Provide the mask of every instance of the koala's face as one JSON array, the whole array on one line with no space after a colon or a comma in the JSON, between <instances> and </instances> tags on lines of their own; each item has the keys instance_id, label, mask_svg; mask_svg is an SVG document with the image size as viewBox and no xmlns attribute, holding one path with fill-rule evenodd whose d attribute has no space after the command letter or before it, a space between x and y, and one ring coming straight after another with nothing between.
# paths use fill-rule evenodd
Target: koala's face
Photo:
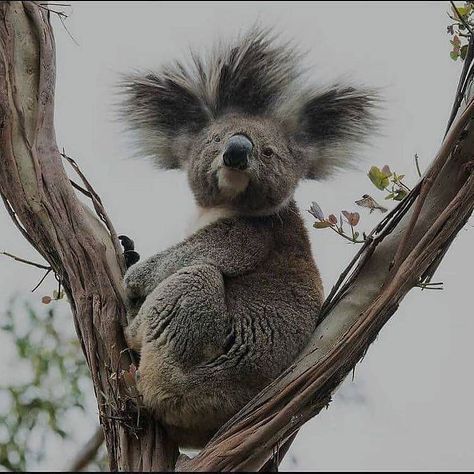
<instances>
[{"instance_id":1,"label":"koala's face","mask_svg":"<svg viewBox=\"0 0 474 474\"><path fill-rule=\"evenodd\" d=\"M203 207L221 206L249 215L260 215L273 212L286 203L293 194L297 184L304 172L301 162L298 158L296 149L282 127L277 122L267 118L228 115L223 117L200 133L190 145L187 166L189 183L199 205Z\"/></svg>"}]
</instances>

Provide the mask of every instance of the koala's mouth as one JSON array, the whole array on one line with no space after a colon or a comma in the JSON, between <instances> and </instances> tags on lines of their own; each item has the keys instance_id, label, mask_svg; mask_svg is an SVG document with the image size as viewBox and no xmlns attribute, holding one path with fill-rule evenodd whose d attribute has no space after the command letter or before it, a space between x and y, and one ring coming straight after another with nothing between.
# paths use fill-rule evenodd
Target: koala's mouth
<instances>
[{"instance_id":1,"label":"koala's mouth","mask_svg":"<svg viewBox=\"0 0 474 474\"><path fill-rule=\"evenodd\" d=\"M225 196L231 198L235 197L244 192L247 188L249 184L250 180L250 176L244 171L234 169L230 169L225 167L221 167L216 171L217 183L218 187L221 193Z\"/></svg>"}]
</instances>

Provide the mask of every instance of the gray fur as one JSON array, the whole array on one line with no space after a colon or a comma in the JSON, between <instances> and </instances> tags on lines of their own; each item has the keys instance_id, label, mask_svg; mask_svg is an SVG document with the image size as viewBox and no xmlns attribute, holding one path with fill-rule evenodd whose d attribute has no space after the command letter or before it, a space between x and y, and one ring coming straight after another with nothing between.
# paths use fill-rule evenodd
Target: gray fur
<instances>
[{"instance_id":1,"label":"gray fur","mask_svg":"<svg viewBox=\"0 0 474 474\"><path fill-rule=\"evenodd\" d=\"M165 66L157 72L130 74L122 83L125 99L122 109L122 116L138 134L138 143L144 155L152 157L162 168L180 168L195 135L212 127L213 122L230 113L258 117L272 117L300 148L300 158L307 168L307 178L324 178L345 165L346 160L352 157L354 144L364 142L374 127L373 110L378 100L374 91L341 84L324 88L307 84L300 61L303 56L290 44L278 44L270 32L255 28L231 45L220 45L209 55L202 57L193 52L189 66L179 62Z\"/></svg>"},{"instance_id":2,"label":"gray fur","mask_svg":"<svg viewBox=\"0 0 474 474\"><path fill-rule=\"evenodd\" d=\"M141 353L139 387L145 403L165 425L170 433L180 445L201 447L217 429L287 367L302 349L315 328L319 309L323 299L321 279L311 256L310 243L296 207L293 202L277 215L258 217L238 217L221 220L202 229L183 242L130 268L125 279L130 301L141 308L125 331L129 346Z\"/></svg>"},{"instance_id":3,"label":"gray fur","mask_svg":"<svg viewBox=\"0 0 474 474\"><path fill-rule=\"evenodd\" d=\"M125 277L131 321L125 332L129 346L141 353L138 388L146 404L180 445L199 447L204 445L220 426L285 369L305 346L316 326L323 297L322 283L312 256L307 232L293 199L297 183L305 177L322 177L335 166L324 157L345 141L358 142L370 124L373 99L369 93L347 88L334 88L322 93L306 88L295 95L287 93L299 75L291 49L275 46L266 33L255 31L235 46L225 49L205 62L194 57L194 73L179 65L143 79L134 78L127 84L127 109L134 126L146 129L148 151L156 152L160 166L185 168L197 205L205 212L222 211L221 218L209 223L180 243L131 267ZM237 171L225 167L222 157L230 138L237 134L244 134L254 145L246 169Z\"/></svg>"}]
</instances>

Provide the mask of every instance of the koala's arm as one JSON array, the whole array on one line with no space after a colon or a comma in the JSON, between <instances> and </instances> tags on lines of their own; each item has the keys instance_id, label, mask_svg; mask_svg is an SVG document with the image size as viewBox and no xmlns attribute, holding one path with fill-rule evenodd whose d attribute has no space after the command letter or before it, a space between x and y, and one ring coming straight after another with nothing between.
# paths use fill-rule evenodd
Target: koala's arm
<instances>
[{"instance_id":1,"label":"koala's arm","mask_svg":"<svg viewBox=\"0 0 474 474\"><path fill-rule=\"evenodd\" d=\"M196 264L209 264L215 266L224 276L236 276L250 271L265 259L268 254L272 244L272 235L271 226L256 220L242 218L217 222L198 231L187 239L172 247L132 266L125 275L125 284L130 298L144 298L155 289L157 285L171 275L185 267Z\"/></svg>"}]
</instances>

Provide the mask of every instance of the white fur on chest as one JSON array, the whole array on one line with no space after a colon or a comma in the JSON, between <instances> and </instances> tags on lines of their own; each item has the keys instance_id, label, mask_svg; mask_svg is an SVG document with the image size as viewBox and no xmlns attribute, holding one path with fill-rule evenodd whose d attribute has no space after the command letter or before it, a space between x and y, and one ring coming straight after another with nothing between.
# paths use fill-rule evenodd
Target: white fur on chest
<instances>
[{"instance_id":1,"label":"white fur on chest","mask_svg":"<svg viewBox=\"0 0 474 474\"><path fill-rule=\"evenodd\" d=\"M211 224L221 219L232 217L236 215L235 211L220 207L215 207L207 208L197 207L195 215L188 226L186 233L189 236L206 226Z\"/></svg>"}]
</instances>

